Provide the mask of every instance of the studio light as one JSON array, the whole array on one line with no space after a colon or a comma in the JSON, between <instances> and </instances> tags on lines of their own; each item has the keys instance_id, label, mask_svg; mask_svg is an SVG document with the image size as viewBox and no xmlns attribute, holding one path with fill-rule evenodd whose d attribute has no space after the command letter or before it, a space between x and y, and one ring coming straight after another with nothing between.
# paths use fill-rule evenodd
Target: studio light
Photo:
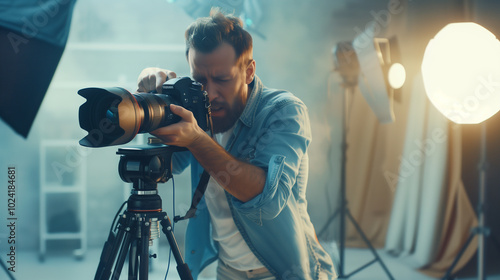
<instances>
[{"instance_id":1,"label":"studio light","mask_svg":"<svg viewBox=\"0 0 500 280\"><path fill-rule=\"evenodd\" d=\"M388 71L388 81L392 89L399 89L403 86L406 79L406 73L405 69L403 65L399 63L396 63L392 64Z\"/></svg>"},{"instance_id":2,"label":"studio light","mask_svg":"<svg viewBox=\"0 0 500 280\"><path fill-rule=\"evenodd\" d=\"M393 103L395 91L403 86L406 78L406 73L403 65L398 62L398 56L399 50L396 38L377 38L372 36L373 32L364 32L356 37L352 44L360 65L359 89L378 119L382 123L389 123L394 122L395 118L393 110Z\"/></svg>"},{"instance_id":3,"label":"studio light","mask_svg":"<svg viewBox=\"0 0 500 280\"><path fill-rule=\"evenodd\" d=\"M342 151L340 189L340 206L328 220L318 235L322 235L338 214L340 218L339 278L348 278L374 263L378 261L390 280L394 278L352 215L347 205L346 190L346 174L347 148L348 114L347 109L349 96L355 93L358 87L380 123L390 123L395 121L393 107L394 92L403 86L406 76L404 67L399 62L399 51L396 38L373 38L374 31L369 29L356 37L353 42L340 42L332 49L335 69L341 77L344 90L342 97ZM351 222L375 258L370 262L349 273L345 273L345 245L346 217Z\"/></svg>"},{"instance_id":4,"label":"studio light","mask_svg":"<svg viewBox=\"0 0 500 280\"><path fill-rule=\"evenodd\" d=\"M486 149L486 125L484 121L497 113L500 109L500 43L491 32L476 23L467 22L449 24L439 31L429 43L425 51L421 68L424 85L428 98L441 113L450 120L459 124L476 124L481 123L481 133L478 192L478 204L477 208L478 226L473 228L470 235L446 273L443 279L450 279L454 268L472 240L477 234L478 240L477 262L478 268L478 279L485 280L485 257L486 239L489 235L490 230L486 225L485 213L486 205L485 195L486 185L487 154Z\"/></svg>"},{"instance_id":5,"label":"studio light","mask_svg":"<svg viewBox=\"0 0 500 280\"><path fill-rule=\"evenodd\" d=\"M476 23L468 22L448 24L430 41L425 51L421 68L425 90L430 101L442 114L455 123L464 124L473 124L480 123L497 113L500 109L500 43L491 32Z\"/></svg>"}]
</instances>

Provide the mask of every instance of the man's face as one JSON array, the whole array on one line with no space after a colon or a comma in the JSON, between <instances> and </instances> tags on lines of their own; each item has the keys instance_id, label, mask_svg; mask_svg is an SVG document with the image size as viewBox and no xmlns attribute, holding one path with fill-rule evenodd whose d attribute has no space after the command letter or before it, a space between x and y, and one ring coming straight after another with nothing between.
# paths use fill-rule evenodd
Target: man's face
<instances>
[{"instance_id":1,"label":"man's face","mask_svg":"<svg viewBox=\"0 0 500 280\"><path fill-rule=\"evenodd\" d=\"M243 65L237 60L234 48L227 43L223 43L213 51L209 53L203 53L191 48L188 54L188 59L191 71L191 75L194 80L203 84L205 89L208 93L209 99L211 103L211 109L214 128L215 133L225 132L233 126L243 111L245 107L248 95L248 85L253 79L255 71L255 63L252 59L247 65Z\"/></svg>"}]
</instances>

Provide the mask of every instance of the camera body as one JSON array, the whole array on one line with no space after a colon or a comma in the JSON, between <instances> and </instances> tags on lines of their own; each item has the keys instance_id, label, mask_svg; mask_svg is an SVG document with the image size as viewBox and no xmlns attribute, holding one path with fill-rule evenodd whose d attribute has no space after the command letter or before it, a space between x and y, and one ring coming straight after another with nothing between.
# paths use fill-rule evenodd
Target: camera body
<instances>
[{"instance_id":1,"label":"camera body","mask_svg":"<svg viewBox=\"0 0 500 280\"><path fill-rule=\"evenodd\" d=\"M79 90L78 94L88 100L79 108L79 117L80 127L88 132L88 135L81 139L79 143L83 146L92 147L101 147L124 144L130 141L139 133L147 133L162 127L176 123L182 119L170 111L170 104L181 106L192 112L200 127L206 131L210 129L210 104L207 92L203 90L203 86L186 76L167 80L162 86L162 93L138 93L132 94L126 90L118 87L108 88L87 88Z\"/></svg>"},{"instance_id":2,"label":"camera body","mask_svg":"<svg viewBox=\"0 0 500 280\"><path fill-rule=\"evenodd\" d=\"M205 131L209 131L209 111L210 105L207 92L203 90L202 84L191 80L189 77L183 77L179 78L170 79L162 85L162 94L169 96L171 96L174 101L173 105L179 105L192 112L200 127ZM179 118L175 114L172 118Z\"/></svg>"}]
</instances>

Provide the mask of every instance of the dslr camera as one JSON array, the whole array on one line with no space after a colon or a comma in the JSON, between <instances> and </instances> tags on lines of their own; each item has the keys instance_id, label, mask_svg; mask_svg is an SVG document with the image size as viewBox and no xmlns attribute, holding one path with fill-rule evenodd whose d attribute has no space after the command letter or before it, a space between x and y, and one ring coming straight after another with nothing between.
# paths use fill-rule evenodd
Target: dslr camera
<instances>
[{"instance_id":1,"label":"dslr camera","mask_svg":"<svg viewBox=\"0 0 500 280\"><path fill-rule=\"evenodd\" d=\"M79 119L80 127L89 133L79 141L80 145L88 147L103 147L124 144L130 142L138 133L147 133L161 127L173 124L182 119L170 111L170 104L181 106L192 112L199 125L203 130L208 131L210 127L210 104L207 92L203 90L203 86L186 76L167 80L162 86L162 93L138 93L132 94L121 87L103 88L86 88L79 90L78 94L87 99L85 103L79 107Z\"/></svg>"}]
</instances>

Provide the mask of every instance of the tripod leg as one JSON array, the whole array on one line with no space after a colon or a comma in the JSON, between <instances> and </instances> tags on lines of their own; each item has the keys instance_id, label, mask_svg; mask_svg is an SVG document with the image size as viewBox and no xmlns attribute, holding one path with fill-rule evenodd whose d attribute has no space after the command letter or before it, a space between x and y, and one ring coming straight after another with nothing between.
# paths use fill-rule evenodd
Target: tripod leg
<instances>
[{"instance_id":1,"label":"tripod leg","mask_svg":"<svg viewBox=\"0 0 500 280\"><path fill-rule=\"evenodd\" d=\"M141 238L139 242L140 257L139 258L140 262L139 271L139 279L142 280L146 280L148 279L149 261L149 240L150 236L149 225L149 221L144 221L142 222L141 223Z\"/></svg>"},{"instance_id":2,"label":"tripod leg","mask_svg":"<svg viewBox=\"0 0 500 280\"><path fill-rule=\"evenodd\" d=\"M451 265L448 269L444 277L443 276L443 280L450 279L452 278L450 278L452 271L458 262L462 255L465 251L475 235L475 231L473 231L469 236L466 242L456 257Z\"/></svg>"},{"instance_id":3,"label":"tripod leg","mask_svg":"<svg viewBox=\"0 0 500 280\"><path fill-rule=\"evenodd\" d=\"M326 232L327 229L330 224L334 221L336 217L339 213L340 212L340 208L336 210L333 215L330 216L330 217L323 227L318 233L318 236L323 236L324 232Z\"/></svg>"},{"instance_id":4,"label":"tripod leg","mask_svg":"<svg viewBox=\"0 0 500 280\"><path fill-rule=\"evenodd\" d=\"M127 231L124 238L123 245L120 250L113 274L111 279L114 280L118 280L120 276L124 263L127 254L130 247L131 241L131 236L129 231Z\"/></svg>"},{"instance_id":5,"label":"tripod leg","mask_svg":"<svg viewBox=\"0 0 500 280\"><path fill-rule=\"evenodd\" d=\"M122 229L123 225L125 222L125 218L120 217L119 224L119 229L116 235L112 232L109 233L108 240L106 241L102 251L99 264L94 279L97 280L109 279L111 272L112 267L119 249L122 243L124 232Z\"/></svg>"},{"instance_id":6,"label":"tripod leg","mask_svg":"<svg viewBox=\"0 0 500 280\"><path fill-rule=\"evenodd\" d=\"M166 235L171 249L177 264L177 270L181 280L193 280L191 273L188 266L183 259L172 231L172 226L169 218L165 214L165 217L161 219L162 231Z\"/></svg>"},{"instance_id":7,"label":"tripod leg","mask_svg":"<svg viewBox=\"0 0 500 280\"><path fill-rule=\"evenodd\" d=\"M391 280L395 280L391 274L374 248L360 227L357 223L348 209L346 209L346 212L347 216L353 224L360 235L375 257L376 259L373 261L378 261L388 276ZM365 265L363 268L366 267ZM358 269L356 272L359 271Z\"/></svg>"},{"instance_id":8,"label":"tripod leg","mask_svg":"<svg viewBox=\"0 0 500 280\"><path fill-rule=\"evenodd\" d=\"M137 246L138 241L139 240L136 239L132 240L131 245L129 252L129 271L128 280L137 280L138 262Z\"/></svg>"}]
</instances>

